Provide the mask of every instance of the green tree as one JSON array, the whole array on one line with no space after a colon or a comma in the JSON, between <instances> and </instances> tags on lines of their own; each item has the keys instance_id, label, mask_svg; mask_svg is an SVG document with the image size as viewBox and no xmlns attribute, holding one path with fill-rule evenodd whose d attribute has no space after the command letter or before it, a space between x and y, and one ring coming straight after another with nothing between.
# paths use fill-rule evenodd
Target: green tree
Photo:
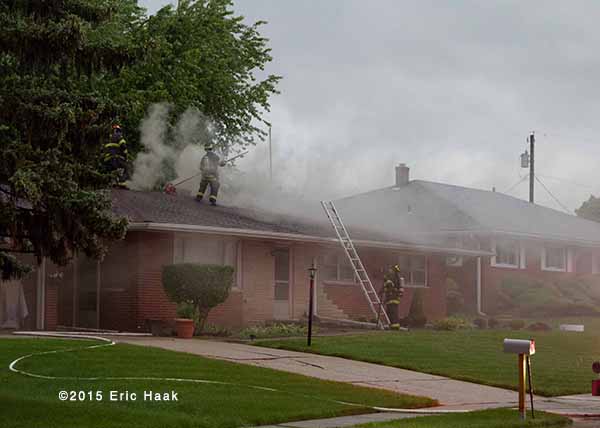
<instances>
[{"instance_id":1,"label":"green tree","mask_svg":"<svg viewBox=\"0 0 600 428\"><path fill-rule=\"evenodd\" d=\"M131 131L136 129L152 103L167 103L173 106L170 112L173 121L189 108L200 110L215 126L216 143L224 149L244 146L265 138L265 132L259 126L267 123L263 118L264 112L269 110L269 97L277 93L276 86L281 77L270 74L259 80L258 75L263 73L265 65L272 60L266 39L258 31L264 20L247 26L242 16L235 16L232 10L232 0L180 0L177 7L167 6L137 25L130 25L137 60L122 69L118 80L110 83L111 96L119 105L126 106L127 114L122 117L129 140L134 149L139 148L138 136Z\"/></svg>"},{"instance_id":2,"label":"green tree","mask_svg":"<svg viewBox=\"0 0 600 428\"><path fill-rule=\"evenodd\" d=\"M130 37L126 31L115 32L114 17L123 17L115 11L130 10L126 22L133 22L136 15L136 2L124 0L51 0L42 1L8 0L0 4L0 232L3 239L0 251L0 266L3 278L18 277L29 268L17 262L14 254L21 252L34 253L39 262L44 256L63 266L78 251L95 258L103 256L107 242L124 236L126 220L112 218L110 211L110 194L101 190L110 187L112 176L100 172L98 161L100 149L118 109L101 90L133 55L129 49Z\"/></svg>"},{"instance_id":3,"label":"green tree","mask_svg":"<svg viewBox=\"0 0 600 428\"><path fill-rule=\"evenodd\" d=\"M586 201L584 201L580 207L574 211L578 216L593 221L600 222L600 199L590 194L590 198Z\"/></svg>"}]
</instances>

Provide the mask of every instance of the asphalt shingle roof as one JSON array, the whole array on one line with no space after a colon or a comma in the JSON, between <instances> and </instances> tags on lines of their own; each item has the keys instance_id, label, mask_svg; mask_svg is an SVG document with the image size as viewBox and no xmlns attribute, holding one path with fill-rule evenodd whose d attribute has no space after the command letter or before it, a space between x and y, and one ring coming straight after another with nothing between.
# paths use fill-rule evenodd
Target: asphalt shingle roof
<instances>
[{"instance_id":1,"label":"asphalt shingle roof","mask_svg":"<svg viewBox=\"0 0 600 428\"><path fill-rule=\"evenodd\" d=\"M170 195L160 192L147 192L117 189L112 190L113 211L116 215L127 217L132 223L142 223L146 222L201 226L251 230L269 232L288 233L329 237L333 236L333 232L317 224L307 224L277 215L269 213L220 205L212 206L206 201L200 203L189 195Z\"/></svg>"},{"instance_id":2,"label":"asphalt shingle roof","mask_svg":"<svg viewBox=\"0 0 600 428\"><path fill-rule=\"evenodd\" d=\"M481 190L420 180L414 180L402 187L389 187L341 199L335 203L347 224L371 223L375 228L382 229L381 224L392 234L404 236L453 231L494 232L537 237L550 240L573 241L600 244L600 224L516 198L502 193ZM364 213L366 205L372 207L367 217Z\"/></svg>"}]
</instances>

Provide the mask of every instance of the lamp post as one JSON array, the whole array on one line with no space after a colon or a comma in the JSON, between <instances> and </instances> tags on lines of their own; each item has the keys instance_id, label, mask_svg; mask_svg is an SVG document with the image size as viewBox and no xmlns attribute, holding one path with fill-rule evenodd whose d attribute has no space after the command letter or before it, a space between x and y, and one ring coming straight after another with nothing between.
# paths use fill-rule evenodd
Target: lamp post
<instances>
[{"instance_id":1,"label":"lamp post","mask_svg":"<svg viewBox=\"0 0 600 428\"><path fill-rule=\"evenodd\" d=\"M309 298L308 324L307 342L307 346L311 347L312 329L312 322L314 302L314 281L317 270L313 262L310 268L308 269L310 277Z\"/></svg>"}]
</instances>

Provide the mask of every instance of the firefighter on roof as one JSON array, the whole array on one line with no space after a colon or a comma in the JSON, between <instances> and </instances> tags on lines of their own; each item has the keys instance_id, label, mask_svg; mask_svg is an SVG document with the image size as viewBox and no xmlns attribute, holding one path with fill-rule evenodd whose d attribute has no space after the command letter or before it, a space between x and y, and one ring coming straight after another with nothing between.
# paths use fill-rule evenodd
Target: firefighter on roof
<instances>
[{"instance_id":1,"label":"firefighter on roof","mask_svg":"<svg viewBox=\"0 0 600 428\"><path fill-rule=\"evenodd\" d=\"M205 147L206 153L200 163L201 179L199 189L196 198L198 201L202 201L204 195L209 185L210 185L210 193L209 200L212 205L216 205L217 197L220 184L219 181L219 167L225 166L226 162L221 161L219 156L215 153L214 153L212 144L206 144Z\"/></svg>"},{"instance_id":2,"label":"firefighter on roof","mask_svg":"<svg viewBox=\"0 0 600 428\"><path fill-rule=\"evenodd\" d=\"M126 188L127 172L128 153L127 144L123 136L121 126L115 123L112 127L112 134L109 142L104 145L104 163L107 171L112 172L117 172L118 181L116 186Z\"/></svg>"}]
</instances>

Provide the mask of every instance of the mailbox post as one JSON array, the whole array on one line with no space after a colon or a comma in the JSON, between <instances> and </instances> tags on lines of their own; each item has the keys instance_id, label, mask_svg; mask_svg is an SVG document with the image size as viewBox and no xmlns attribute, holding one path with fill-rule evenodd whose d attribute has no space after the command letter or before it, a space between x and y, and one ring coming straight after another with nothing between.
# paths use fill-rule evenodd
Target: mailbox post
<instances>
[{"instance_id":1,"label":"mailbox post","mask_svg":"<svg viewBox=\"0 0 600 428\"><path fill-rule=\"evenodd\" d=\"M526 390L526 375L529 374L529 386L532 411L532 417L533 415L533 393L531 371L530 356L535 354L535 340L508 339L504 339L504 352L516 354L518 355L518 376L519 407L519 411L522 420L525 420L526 414L525 402Z\"/></svg>"},{"instance_id":2,"label":"mailbox post","mask_svg":"<svg viewBox=\"0 0 600 428\"><path fill-rule=\"evenodd\" d=\"M309 293L309 300L308 321L307 344L307 346L311 347L312 333L312 323L314 307L314 285L315 275L317 270L313 262L310 268L308 269L310 278Z\"/></svg>"}]
</instances>

